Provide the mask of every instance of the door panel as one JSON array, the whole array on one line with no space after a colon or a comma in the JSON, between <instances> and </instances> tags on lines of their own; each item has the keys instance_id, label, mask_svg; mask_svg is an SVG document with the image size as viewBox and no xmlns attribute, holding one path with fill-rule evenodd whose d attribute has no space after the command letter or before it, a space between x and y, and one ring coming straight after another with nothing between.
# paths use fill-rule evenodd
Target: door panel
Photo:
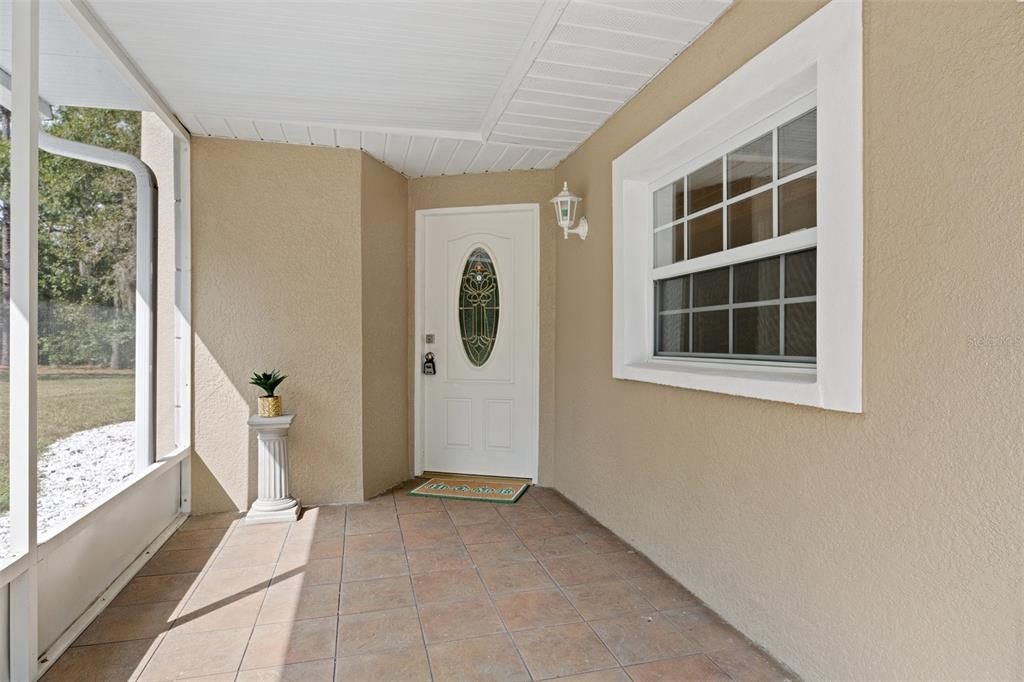
<instances>
[{"instance_id":1,"label":"door panel","mask_svg":"<svg viewBox=\"0 0 1024 682\"><path fill-rule=\"evenodd\" d=\"M417 341L420 352L434 352L437 364L435 376L421 376L422 454L423 470L535 478L537 462L537 269L536 256L538 209L536 205L421 212L417 219L422 233L421 290L416 292L424 336ZM425 342L431 334L434 343Z\"/></svg>"}]
</instances>

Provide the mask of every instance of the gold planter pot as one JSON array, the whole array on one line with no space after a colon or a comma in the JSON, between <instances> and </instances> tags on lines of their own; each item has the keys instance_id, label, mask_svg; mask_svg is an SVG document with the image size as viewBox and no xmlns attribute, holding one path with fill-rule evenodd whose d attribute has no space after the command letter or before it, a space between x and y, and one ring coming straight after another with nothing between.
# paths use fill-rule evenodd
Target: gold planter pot
<instances>
[{"instance_id":1,"label":"gold planter pot","mask_svg":"<svg viewBox=\"0 0 1024 682\"><path fill-rule=\"evenodd\" d=\"M282 416L283 412L283 404L281 396L275 396L271 397L258 397L258 415L261 417L275 417Z\"/></svg>"}]
</instances>

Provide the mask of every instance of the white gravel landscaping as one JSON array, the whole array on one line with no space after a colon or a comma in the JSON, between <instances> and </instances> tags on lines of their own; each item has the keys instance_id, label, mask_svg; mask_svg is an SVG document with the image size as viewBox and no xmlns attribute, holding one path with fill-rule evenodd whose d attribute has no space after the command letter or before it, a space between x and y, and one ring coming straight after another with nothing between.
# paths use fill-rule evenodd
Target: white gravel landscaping
<instances>
[{"instance_id":1,"label":"white gravel landscaping","mask_svg":"<svg viewBox=\"0 0 1024 682\"><path fill-rule=\"evenodd\" d=\"M50 445L39 457L38 531L40 537L78 517L82 511L116 484L129 478L134 472L135 440L135 422L129 421L77 432ZM5 511L0 518L0 556L6 554L9 546L9 516Z\"/></svg>"}]
</instances>

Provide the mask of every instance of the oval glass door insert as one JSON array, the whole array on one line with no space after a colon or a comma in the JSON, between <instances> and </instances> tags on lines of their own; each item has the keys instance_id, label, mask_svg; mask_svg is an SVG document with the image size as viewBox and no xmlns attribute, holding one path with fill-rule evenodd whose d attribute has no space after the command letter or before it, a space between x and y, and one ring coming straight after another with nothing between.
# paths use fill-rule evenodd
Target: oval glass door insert
<instances>
[{"instance_id":1,"label":"oval glass door insert","mask_svg":"<svg viewBox=\"0 0 1024 682\"><path fill-rule=\"evenodd\" d=\"M499 315L499 286L493 261L489 253L481 247L477 247L469 255L463 270L458 296L459 318L461 338L467 357L474 366L481 367L487 362L493 350L497 334Z\"/></svg>"}]
</instances>

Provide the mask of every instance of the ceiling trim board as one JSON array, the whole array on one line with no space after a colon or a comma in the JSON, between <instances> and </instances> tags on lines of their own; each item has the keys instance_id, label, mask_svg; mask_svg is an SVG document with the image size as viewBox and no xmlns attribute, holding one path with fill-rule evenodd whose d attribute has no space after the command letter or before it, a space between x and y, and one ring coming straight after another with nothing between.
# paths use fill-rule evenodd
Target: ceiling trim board
<instances>
[{"instance_id":1,"label":"ceiling trim board","mask_svg":"<svg viewBox=\"0 0 1024 682\"><path fill-rule=\"evenodd\" d=\"M723 0L707 0L706 4L722 5L722 10L709 20L705 20L653 11L649 9L636 9L634 5L641 5L637 3L632 4L627 7L628 11L638 14L659 18L677 20L698 24L709 24L715 20L723 12L730 7L730 2ZM623 6L610 2L602 2L599 0L575 0L583 5L595 5L617 9L623 9Z\"/></svg>"},{"instance_id":2,"label":"ceiling trim board","mask_svg":"<svg viewBox=\"0 0 1024 682\"><path fill-rule=\"evenodd\" d=\"M564 92L544 90L531 87L524 87L519 89L518 93L535 93L547 95L553 95L583 99L592 100L596 102L606 102L621 105L624 99L617 99L574 94Z\"/></svg>"},{"instance_id":3,"label":"ceiling trim board","mask_svg":"<svg viewBox=\"0 0 1024 682\"><path fill-rule=\"evenodd\" d=\"M580 68L585 69L625 75L649 79L649 74L633 71L590 65L592 64L571 63L548 58L546 59L538 58L535 63L541 63L564 67Z\"/></svg>"},{"instance_id":4,"label":"ceiling trim board","mask_svg":"<svg viewBox=\"0 0 1024 682\"><path fill-rule=\"evenodd\" d=\"M546 44L551 45L555 45L578 49L599 51L621 56L638 57L646 59L663 61L666 59L659 56L653 56L648 53L643 53L582 43L570 42L563 40L551 40ZM585 27L589 30L600 30L589 27Z\"/></svg>"},{"instance_id":5,"label":"ceiling trim board","mask_svg":"<svg viewBox=\"0 0 1024 682\"><path fill-rule=\"evenodd\" d=\"M667 38L649 33L606 26L590 25L579 23L572 20L560 21L560 25L582 30L594 31L598 31L639 38L666 43L672 42ZM677 19L692 24L696 27L703 27L705 22L696 21L687 19ZM629 9L625 11L633 11Z\"/></svg>"},{"instance_id":6,"label":"ceiling trim board","mask_svg":"<svg viewBox=\"0 0 1024 682\"><path fill-rule=\"evenodd\" d=\"M481 141L487 142L494 127L515 95L520 85L531 69L537 58L548 42L548 38L559 22L563 13L569 4L569 0L557 0L544 4L533 23L522 48L510 67L484 115L480 132Z\"/></svg>"},{"instance_id":7,"label":"ceiling trim board","mask_svg":"<svg viewBox=\"0 0 1024 682\"><path fill-rule=\"evenodd\" d=\"M83 0L57 0L65 13L96 46L151 108L164 124L186 143L190 140L190 133L179 120L157 89L147 78L119 43Z\"/></svg>"}]
</instances>

